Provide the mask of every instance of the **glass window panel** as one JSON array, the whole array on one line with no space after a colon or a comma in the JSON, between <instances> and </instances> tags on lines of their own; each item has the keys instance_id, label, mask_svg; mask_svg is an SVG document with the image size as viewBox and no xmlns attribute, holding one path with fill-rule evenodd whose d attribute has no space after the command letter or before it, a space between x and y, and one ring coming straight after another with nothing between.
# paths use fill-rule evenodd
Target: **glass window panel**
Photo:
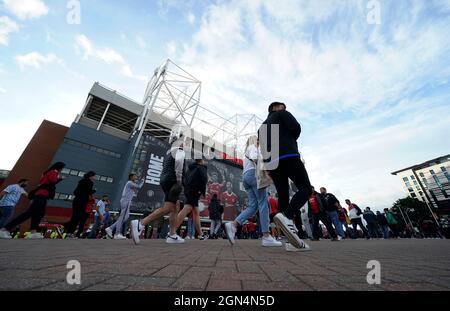
<instances>
[{"instance_id":1,"label":"glass window panel","mask_svg":"<svg viewBox=\"0 0 450 311\"><path fill-rule=\"evenodd\" d=\"M68 174L66 175L70 174L70 169L65 168L63 169L62 169L61 173L64 174Z\"/></svg>"}]
</instances>

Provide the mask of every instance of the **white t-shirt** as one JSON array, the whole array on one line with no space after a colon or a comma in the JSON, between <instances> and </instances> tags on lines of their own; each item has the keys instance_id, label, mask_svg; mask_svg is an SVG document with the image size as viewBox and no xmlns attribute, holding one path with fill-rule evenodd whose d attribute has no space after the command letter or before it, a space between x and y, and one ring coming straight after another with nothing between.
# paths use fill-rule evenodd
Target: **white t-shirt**
<instances>
[{"instance_id":1,"label":"white t-shirt","mask_svg":"<svg viewBox=\"0 0 450 311\"><path fill-rule=\"evenodd\" d=\"M101 215L103 215L105 212L105 207L106 207L105 203L101 200L100 200L97 202L98 212L97 214L97 211L95 211L95 214L97 217L98 213Z\"/></svg>"},{"instance_id":2,"label":"white t-shirt","mask_svg":"<svg viewBox=\"0 0 450 311\"><path fill-rule=\"evenodd\" d=\"M256 168L255 162L257 161L258 157L258 150L256 146L254 145L249 145L247 149L246 150L243 162L243 174L244 174L248 171Z\"/></svg>"},{"instance_id":3,"label":"white t-shirt","mask_svg":"<svg viewBox=\"0 0 450 311\"><path fill-rule=\"evenodd\" d=\"M20 197L25 191L22 187L17 184L13 184L8 186L3 190L6 194L4 195L0 201L0 206L12 206L14 207L17 203L19 201Z\"/></svg>"}]
</instances>

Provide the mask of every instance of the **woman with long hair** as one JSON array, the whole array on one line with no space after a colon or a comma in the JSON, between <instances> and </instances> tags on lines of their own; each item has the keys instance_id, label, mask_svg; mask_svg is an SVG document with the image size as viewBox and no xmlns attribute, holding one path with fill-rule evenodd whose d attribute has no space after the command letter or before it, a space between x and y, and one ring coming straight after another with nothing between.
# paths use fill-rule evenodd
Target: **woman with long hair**
<instances>
[{"instance_id":1,"label":"woman with long hair","mask_svg":"<svg viewBox=\"0 0 450 311\"><path fill-rule=\"evenodd\" d=\"M31 234L27 237L30 239L42 239L43 235L37 232L42 218L45 214L45 210L48 200L54 198L56 190L56 184L63 180L60 177L61 170L65 167L65 163L61 162L56 162L43 173L39 181L39 186L29 193L29 198L32 202L27 210L9 222L4 228L0 229L0 238L4 238L8 239L11 238L9 231L15 228L30 218L31 218L31 224L30 228Z\"/></svg>"},{"instance_id":2,"label":"woman with long hair","mask_svg":"<svg viewBox=\"0 0 450 311\"><path fill-rule=\"evenodd\" d=\"M281 242L277 241L271 236L269 226L269 213L268 198L266 188L258 189L256 175L256 165L259 157L258 144L258 140L257 136L250 136L247 141L245 150L245 154L243 162L243 185L248 196L249 204L248 208L242 211L238 217L232 222L225 223L226 234L231 244L235 244L235 236L237 228L259 211L259 217L261 225L261 232L263 233L262 244L265 247L282 246Z\"/></svg>"},{"instance_id":3,"label":"woman with long hair","mask_svg":"<svg viewBox=\"0 0 450 311\"><path fill-rule=\"evenodd\" d=\"M78 227L76 237L80 237L81 233L83 233L84 226L89 216L86 210L90 197L96 192L93 181L96 175L95 171L88 171L79 182L74 192L75 197L72 203L73 208L72 212L72 216L70 221L64 225L68 237L74 237L73 234L76 228Z\"/></svg>"}]
</instances>

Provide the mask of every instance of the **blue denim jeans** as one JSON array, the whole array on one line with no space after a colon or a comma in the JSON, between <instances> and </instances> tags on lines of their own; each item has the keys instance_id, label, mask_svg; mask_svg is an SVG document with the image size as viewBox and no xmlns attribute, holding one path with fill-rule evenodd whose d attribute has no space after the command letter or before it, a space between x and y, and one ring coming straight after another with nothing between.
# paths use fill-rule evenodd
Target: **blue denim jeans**
<instances>
[{"instance_id":1,"label":"blue denim jeans","mask_svg":"<svg viewBox=\"0 0 450 311\"><path fill-rule=\"evenodd\" d=\"M390 230L388 225L383 225L385 226L382 226L383 233L383 237L386 239L388 239L390 236Z\"/></svg>"},{"instance_id":2,"label":"blue denim jeans","mask_svg":"<svg viewBox=\"0 0 450 311\"><path fill-rule=\"evenodd\" d=\"M14 206L1 206L0 209L1 216L0 219L0 228L2 228L6 225L10 218L13 212L14 208Z\"/></svg>"},{"instance_id":3,"label":"blue denim jeans","mask_svg":"<svg viewBox=\"0 0 450 311\"><path fill-rule=\"evenodd\" d=\"M195 229L193 221L193 219L189 218L188 217L187 228L187 235L191 236L189 237L194 237L195 235Z\"/></svg>"},{"instance_id":4,"label":"blue denim jeans","mask_svg":"<svg viewBox=\"0 0 450 311\"><path fill-rule=\"evenodd\" d=\"M257 185L255 173L255 169L251 169L243 174L243 185L246 191L248 197L249 205L246 209L242 211L236 219L237 222L241 225L248 219L254 215L259 211L259 216L261 227L261 233L269 233L269 212L268 199L266 189L257 189Z\"/></svg>"},{"instance_id":5,"label":"blue denim jeans","mask_svg":"<svg viewBox=\"0 0 450 311\"><path fill-rule=\"evenodd\" d=\"M94 218L93 226L92 227L91 231L88 236L89 239L95 239L97 235L97 232L101 224L100 216L96 215Z\"/></svg>"},{"instance_id":6,"label":"blue denim jeans","mask_svg":"<svg viewBox=\"0 0 450 311\"><path fill-rule=\"evenodd\" d=\"M345 237L344 231L341 223L338 218L338 214L337 211L327 211L327 213L329 217L335 228L337 235L342 236L340 237Z\"/></svg>"}]
</instances>

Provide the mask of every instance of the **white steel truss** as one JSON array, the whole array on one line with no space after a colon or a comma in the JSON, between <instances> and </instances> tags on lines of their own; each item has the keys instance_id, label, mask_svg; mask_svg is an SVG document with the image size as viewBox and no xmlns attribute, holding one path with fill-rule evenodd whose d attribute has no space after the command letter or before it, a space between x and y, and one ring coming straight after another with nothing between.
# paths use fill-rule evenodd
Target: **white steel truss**
<instances>
[{"instance_id":1,"label":"white steel truss","mask_svg":"<svg viewBox=\"0 0 450 311\"><path fill-rule=\"evenodd\" d=\"M201 89L202 84L199 80L169 59L167 59L161 66L157 68L147 86L143 101L144 110L135 127L134 135L138 135L133 149L136 149L144 132L158 130L145 128L151 120L171 130L167 135L157 136L161 138L173 136L177 136L187 129L196 131L205 137L234 151L229 156L242 158L242 153L248 137L256 134L258 128L263 121L254 114L237 114L228 117L222 116L210 109L200 105Z\"/></svg>"}]
</instances>

